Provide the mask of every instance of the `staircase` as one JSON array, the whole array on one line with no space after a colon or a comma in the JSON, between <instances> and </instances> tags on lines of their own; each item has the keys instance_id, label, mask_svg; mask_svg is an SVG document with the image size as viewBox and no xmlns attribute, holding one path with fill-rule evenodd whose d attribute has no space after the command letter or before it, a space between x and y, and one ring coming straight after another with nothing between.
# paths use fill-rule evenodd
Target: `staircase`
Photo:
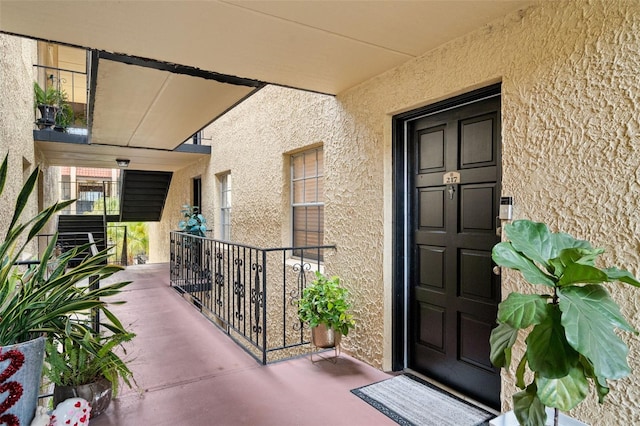
<instances>
[{"instance_id":1,"label":"staircase","mask_svg":"<svg viewBox=\"0 0 640 426\"><path fill-rule=\"evenodd\" d=\"M104 217L100 215L58 215L58 243L65 252L75 247L89 242L89 238L88 234L91 233L98 251L103 251L106 247L106 241ZM90 250L86 250L80 254L70 262L70 266L75 266L80 263L83 258L90 254Z\"/></svg>"},{"instance_id":2,"label":"staircase","mask_svg":"<svg viewBox=\"0 0 640 426\"><path fill-rule=\"evenodd\" d=\"M172 172L127 170L124 170L121 177L120 202L120 222L129 222L160 221L172 177Z\"/></svg>"}]
</instances>

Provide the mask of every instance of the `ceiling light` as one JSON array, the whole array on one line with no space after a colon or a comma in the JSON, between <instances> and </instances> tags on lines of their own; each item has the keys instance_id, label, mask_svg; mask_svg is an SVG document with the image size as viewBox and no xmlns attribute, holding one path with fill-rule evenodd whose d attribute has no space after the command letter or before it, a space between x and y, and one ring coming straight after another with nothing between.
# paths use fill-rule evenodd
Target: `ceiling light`
<instances>
[{"instance_id":1,"label":"ceiling light","mask_svg":"<svg viewBox=\"0 0 640 426\"><path fill-rule=\"evenodd\" d=\"M128 159L116 159L117 166L123 168L125 168L129 166L130 160Z\"/></svg>"}]
</instances>

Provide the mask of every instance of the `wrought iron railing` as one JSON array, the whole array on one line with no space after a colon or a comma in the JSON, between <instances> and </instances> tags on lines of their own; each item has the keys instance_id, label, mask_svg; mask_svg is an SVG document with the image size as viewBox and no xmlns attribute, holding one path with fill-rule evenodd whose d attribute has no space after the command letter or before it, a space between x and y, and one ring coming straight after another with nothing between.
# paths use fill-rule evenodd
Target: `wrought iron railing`
<instances>
[{"instance_id":1,"label":"wrought iron railing","mask_svg":"<svg viewBox=\"0 0 640 426\"><path fill-rule=\"evenodd\" d=\"M59 213L61 214L86 214L109 215L119 215L120 211L120 182L116 180L92 180L86 179L81 181L68 181L64 180L60 182L60 197L62 200L77 199L75 202Z\"/></svg>"},{"instance_id":2,"label":"wrought iron railing","mask_svg":"<svg viewBox=\"0 0 640 426\"><path fill-rule=\"evenodd\" d=\"M35 64L34 67L37 72L37 81L43 89L51 87L65 95L64 108L58 112L65 115L64 125L65 125L64 131L76 134L87 134L87 105L88 91L87 76L86 72L78 71L46 66Z\"/></svg>"},{"instance_id":3,"label":"wrought iron railing","mask_svg":"<svg viewBox=\"0 0 640 426\"><path fill-rule=\"evenodd\" d=\"M309 350L309 331L302 326L297 314L297 302L306 284L312 280L314 272L323 268L318 260L323 252L335 250L335 246L261 248L202 237L180 232L170 232L170 278L172 287L188 297L201 312L224 331L257 360L263 364L303 354Z\"/></svg>"}]
</instances>

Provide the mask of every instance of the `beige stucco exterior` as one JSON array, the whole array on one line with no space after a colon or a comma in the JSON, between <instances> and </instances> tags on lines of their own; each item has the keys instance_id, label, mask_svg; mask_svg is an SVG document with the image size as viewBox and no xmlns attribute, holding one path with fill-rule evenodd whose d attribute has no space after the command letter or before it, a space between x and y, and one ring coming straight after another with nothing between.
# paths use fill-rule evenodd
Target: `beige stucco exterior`
<instances>
[{"instance_id":1,"label":"beige stucco exterior","mask_svg":"<svg viewBox=\"0 0 640 426\"><path fill-rule=\"evenodd\" d=\"M289 154L322 144L325 158L325 243L337 245L337 251L328 256L324 266L328 273L340 275L352 292L357 326L344 342L347 350L372 365L387 370L390 366L392 262L397 254L392 251L392 116L497 82L502 83L502 194L514 196L514 217L548 222L552 229L571 233L606 249L603 261L621 266L640 276L639 160L640 58L640 2L629 0L544 2L508 16L334 97L273 86L266 87L207 127L204 137L212 147L212 156L174 174L162 221L151 226L150 262L168 262L169 231L177 228L182 205L191 201L191 178L203 178L203 212L218 237L219 174L232 173L232 240L264 247L290 246ZM33 148L32 65L35 61L35 42L0 34L0 154L10 153L10 179L0 203L0 233L8 221L24 175L41 160ZM631 348L629 360L635 375L615 383L605 405L598 405L594 398L571 413L587 423L607 425L640 423L640 339L624 335ZM635 327L640 328L638 294L629 288L613 284L613 295ZM513 372L503 373L503 407L509 409L514 388ZM503 296L526 287L516 275L508 273L503 276ZM33 214L37 208L35 199L28 207Z\"/></svg>"},{"instance_id":2,"label":"beige stucco exterior","mask_svg":"<svg viewBox=\"0 0 640 426\"><path fill-rule=\"evenodd\" d=\"M34 150L33 137L33 67L36 57L36 43L26 39L0 34L0 103L0 162L9 153L8 176L3 195L0 199L0 234L4 235L12 217L17 197L22 185L39 161ZM37 199L34 195L23 212L25 218L33 217L37 212L38 206ZM33 254L34 247L26 249L29 254Z\"/></svg>"},{"instance_id":3,"label":"beige stucco exterior","mask_svg":"<svg viewBox=\"0 0 640 426\"><path fill-rule=\"evenodd\" d=\"M629 1L581 1L573 2L547 2L510 15L333 98L276 87L265 88L210 126L204 136L213 138L211 161L184 170L175 175L161 230L174 229L192 177L202 174L206 215L217 223L218 174L229 171L233 177L232 240L264 246L290 245L287 153L322 143L325 155L325 242L338 246L337 253L326 261L326 269L341 276L352 291L358 325L346 342L347 349L358 357L382 369L390 366L392 231L392 139L391 122L394 115L500 81L502 85L503 194L514 196L514 217L547 222L553 229L568 232L607 249L604 260L640 273L638 246L640 222L637 212L640 177L638 166L640 88L637 77L640 66L640 3ZM640 419L639 390L635 377L617 382L603 407L592 400L575 411L574 416L595 424L633 424ZM612 293L634 325L640 327L636 292L615 284ZM631 347L630 361L633 371L640 371L640 340L625 336ZM513 373L503 374L503 406L508 409L514 388ZM513 273L503 277L503 296L525 286ZM155 259L166 260L166 243L156 245Z\"/></svg>"}]
</instances>

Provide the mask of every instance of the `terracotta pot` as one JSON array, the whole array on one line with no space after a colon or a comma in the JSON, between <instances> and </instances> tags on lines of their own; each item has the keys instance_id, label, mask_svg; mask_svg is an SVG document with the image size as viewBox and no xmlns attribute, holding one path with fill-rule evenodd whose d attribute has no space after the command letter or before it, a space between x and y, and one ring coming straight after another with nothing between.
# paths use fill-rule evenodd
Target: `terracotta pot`
<instances>
[{"instance_id":1,"label":"terracotta pot","mask_svg":"<svg viewBox=\"0 0 640 426\"><path fill-rule=\"evenodd\" d=\"M30 425L35 414L44 358L45 337L40 337L30 341L14 345L0 347L0 391L5 394L0 403L0 418L8 424Z\"/></svg>"},{"instance_id":2,"label":"terracotta pot","mask_svg":"<svg viewBox=\"0 0 640 426\"><path fill-rule=\"evenodd\" d=\"M324 324L319 324L318 326L311 329L312 344L319 348L331 348L339 346L341 341L341 332L329 328Z\"/></svg>"},{"instance_id":3,"label":"terracotta pot","mask_svg":"<svg viewBox=\"0 0 640 426\"><path fill-rule=\"evenodd\" d=\"M104 412L109 406L112 399L112 386L111 382L104 378L89 384L75 386L55 386L53 397L55 406L67 399L72 398L79 397L88 401L91 407L91 413L90 418L94 418Z\"/></svg>"}]
</instances>

